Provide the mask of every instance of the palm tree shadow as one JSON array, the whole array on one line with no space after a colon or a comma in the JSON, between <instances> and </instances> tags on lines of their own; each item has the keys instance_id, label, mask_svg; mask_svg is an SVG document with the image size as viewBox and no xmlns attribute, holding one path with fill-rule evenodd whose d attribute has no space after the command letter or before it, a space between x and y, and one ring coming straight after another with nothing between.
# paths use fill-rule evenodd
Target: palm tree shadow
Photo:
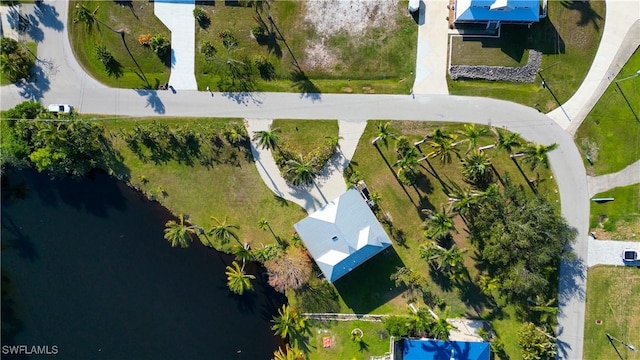
<instances>
[{"instance_id":1,"label":"palm tree shadow","mask_svg":"<svg viewBox=\"0 0 640 360\"><path fill-rule=\"evenodd\" d=\"M294 87L296 87L301 94L301 97L307 97L314 101L321 100L321 92L319 88L312 82L302 70L298 69L292 71L290 75L290 80L294 83Z\"/></svg>"},{"instance_id":2,"label":"palm tree shadow","mask_svg":"<svg viewBox=\"0 0 640 360\"><path fill-rule=\"evenodd\" d=\"M591 23L595 29L599 31L600 27L597 21L602 20L602 16L595 12L591 6L591 2L587 1L566 0L561 2L564 7L570 10L575 10L580 12L581 17L577 24L577 25L582 27L587 25Z\"/></svg>"}]
</instances>

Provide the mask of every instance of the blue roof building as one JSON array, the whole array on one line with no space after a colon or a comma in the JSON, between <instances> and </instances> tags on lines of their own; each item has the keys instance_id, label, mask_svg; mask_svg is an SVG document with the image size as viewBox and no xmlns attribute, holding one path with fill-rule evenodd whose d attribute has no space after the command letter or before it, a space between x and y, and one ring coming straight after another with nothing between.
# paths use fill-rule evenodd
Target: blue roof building
<instances>
[{"instance_id":1,"label":"blue roof building","mask_svg":"<svg viewBox=\"0 0 640 360\"><path fill-rule=\"evenodd\" d=\"M361 194L355 189L351 189L346 192L320 209L294 225L297 232L327 280L333 282L385 249L391 245L391 241Z\"/></svg>"},{"instance_id":2,"label":"blue roof building","mask_svg":"<svg viewBox=\"0 0 640 360\"><path fill-rule=\"evenodd\" d=\"M542 5L540 0L456 0L454 7L456 23L492 23L496 24L505 23L512 23L531 24L540 20L541 16Z\"/></svg>"},{"instance_id":3,"label":"blue roof building","mask_svg":"<svg viewBox=\"0 0 640 360\"><path fill-rule=\"evenodd\" d=\"M490 343L484 342L444 341L429 339L403 339L402 348L402 355L401 359L406 360L490 360Z\"/></svg>"}]
</instances>

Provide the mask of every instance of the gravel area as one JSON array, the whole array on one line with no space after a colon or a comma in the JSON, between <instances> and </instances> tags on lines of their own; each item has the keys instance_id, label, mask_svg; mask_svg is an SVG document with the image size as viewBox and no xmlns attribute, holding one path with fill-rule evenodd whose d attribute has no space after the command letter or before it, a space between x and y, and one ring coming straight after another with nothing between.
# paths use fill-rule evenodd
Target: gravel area
<instances>
[{"instance_id":1,"label":"gravel area","mask_svg":"<svg viewBox=\"0 0 640 360\"><path fill-rule=\"evenodd\" d=\"M480 79L496 81L525 82L533 82L541 64L542 58L542 53L535 50L530 50L526 66L518 67L492 66L451 65L449 71L450 75L453 80L464 79Z\"/></svg>"}]
</instances>

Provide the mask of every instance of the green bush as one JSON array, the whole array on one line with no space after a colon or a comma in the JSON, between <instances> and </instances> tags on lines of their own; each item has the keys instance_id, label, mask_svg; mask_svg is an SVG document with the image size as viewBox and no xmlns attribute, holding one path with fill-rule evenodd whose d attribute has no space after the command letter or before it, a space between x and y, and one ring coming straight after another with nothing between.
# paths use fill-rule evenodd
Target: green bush
<instances>
[{"instance_id":1,"label":"green bush","mask_svg":"<svg viewBox=\"0 0 640 360\"><path fill-rule=\"evenodd\" d=\"M200 49L202 54L205 56L205 61L209 62L213 60L217 52L217 49L216 49L211 41L207 40L203 41Z\"/></svg>"},{"instance_id":2,"label":"green bush","mask_svg":"<svg viewBox=\"0 0 640 360\"><path fill-rule=\"evenodd\" d=\"M31 55L23 48L19 46L19 43L15 40L4 37L0 39L0 48L2 51L0 54L0 66L3 76L6 76L11 82L15 82L21 79L27 79L30 75L30 71L35 62Z\"/></svg>"},{"instance_id":3,"label":"green bush","mask_svg":"<svg viewBox=\"0 0 640 360\"><path fill-rule=\"evenodd\" d=\"M259 25L252 27L252 35L257 39L263 37L265 34L265 29L263 26Z\"/></svg>"},{"instance_id":4,"label":"green bush","mask_svg":"<svg viewBox=\"0 0 640 360\"><path fill-rule=\"evenodd\" d=\"M263 55L258 55L253 58L254 65L259 72L262 79L269 81L275 79L276 75L274 65Z\"/></svg>"},{"instance_id":5,"label":"green bush","mask_svg":"<svg viewBox=\"0 0 640 360\"><path fill-rule=\"evenodd\" d=\"M98 60L106 67L108 67L110 63L114 60L113 56L104 45L96 45L96 55Z\"/></svg>"},{"instance_id":6,"label":"green bush","mask_svg":"<svg viewBox=\"0 0 640 360\"><path fill-rule=\"evenodd\" d=\"M161 34L156 34L151 38L150 45L151 49L160 57L163 58L169 54L170 49L171 45L169 41Z\"/></svg>"}]
</instances>

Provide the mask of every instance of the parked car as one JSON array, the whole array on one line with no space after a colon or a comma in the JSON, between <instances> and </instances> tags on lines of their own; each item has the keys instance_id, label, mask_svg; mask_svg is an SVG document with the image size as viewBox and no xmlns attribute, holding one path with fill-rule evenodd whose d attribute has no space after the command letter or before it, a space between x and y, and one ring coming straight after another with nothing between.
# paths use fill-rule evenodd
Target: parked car
<instances>
[{"instance_id":1,"label":"parked car","mask_svg":"<svg viewBox=\"0 0 640 360\"><path fill-rule=\"evenodd\" d=\"M408 7L409 12L413 13L419 10L420 8L420 1L422 0L409 0Z\"/></svg>"},{"instance_id":2,"label":"parked car","mask_svg":"<svg viewBox=\"0 0 640 360\"><path fill-rule=\"evenodd\" d=\"M67 104L49 104L47 108L49 112L56 114L60 113L69 114L72 112L73 108L71 105Z\"/></svg>"},{"instance_id":3,"label":"parked car","mask_svg":"<svg viewBox=\"0 0 640 360\"><path fill-rule=\"evenodd\" d=\"M630 249L625 249L622 254L623 263L624 262L634 262L638 260L638 251Z\"/></svg>"}]
</instances>

